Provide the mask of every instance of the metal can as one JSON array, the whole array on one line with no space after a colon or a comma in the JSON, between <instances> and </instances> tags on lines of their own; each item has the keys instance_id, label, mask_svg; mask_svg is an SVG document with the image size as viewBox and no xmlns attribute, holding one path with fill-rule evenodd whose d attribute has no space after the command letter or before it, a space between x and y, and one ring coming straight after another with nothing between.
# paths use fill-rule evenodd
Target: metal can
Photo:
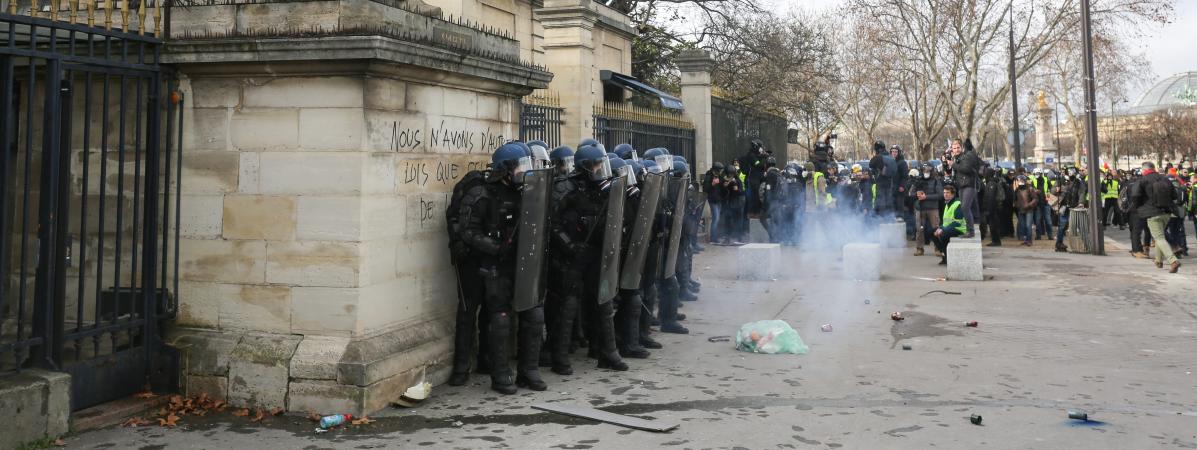
<instances>
[{"instance_id":1,"label":"metal can","mask_svg":"<svg viewBox=\"0 0 1197 450\"><path fill-rule=\"evenodd\" d=\"M1072 410L1068 410L1067 415L1068 413L1068 418L1075 420L1088 421L1088 414L1082 411Z\"/></svg>"},{"instance_id":2,"label":"metal can","mask_svg":"<svg viewBox=\"0 0 1197 450\"><path fill-rule=\"evenodd\" d=\"M976 321L968 321L970 322L966 322L965 325L967 327L978 327L978 322Z\"/></svg>"},{"instance_id":3,"label":"metal can","mask_svg":"<svg viewBox=\"0 0 1197 450\"><path fill-rule=\"evenodd\" d=\"M982 416L980 415L974 414L970 416L970 422L975 425L980 425L982 422Z\"/></svg>"}]
</instances>

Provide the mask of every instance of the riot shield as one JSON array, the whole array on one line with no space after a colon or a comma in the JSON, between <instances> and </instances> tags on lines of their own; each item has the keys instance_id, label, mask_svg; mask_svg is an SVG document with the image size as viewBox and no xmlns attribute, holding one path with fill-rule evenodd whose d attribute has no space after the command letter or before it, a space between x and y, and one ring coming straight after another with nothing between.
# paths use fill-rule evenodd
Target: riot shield
<instances>
[{"instance_id":1,"label":"riot shield","mask_svg":"<svg viewBox=\"0 0 1197 450\"><path fill-rule=\"evenodd\" d=\"M666 181L666 176L655 174L649 174L641 183L640 202L628 242L628 248L621 269L620 288L632 290L639 289L644 270L644 266L652 235L652 230L658 209L660 194Z\"/></svg>"},{"instance_id":2,"label":"riot shield","mask_svg":"<svg viewBox=\"0 0 1197 450\"><path fill-rule=\"evenodd\" d=\"M669 237L664 264L662 271L662 279L673 277L676 272L676 267L682 234L682 230L686 212L686 201L687 187L689 183L689 176L681 178L670 178L669 183L669 192L671 196L673 214L671 218L672 222L669 228Z\"/></svg>"},{"instance_id":3,"label":"riot shield","mask_svg":"<svg viewBox=\"0 0 1197 450\"><path fill-rule=\"evenodd\" d=\"M600 261L601 267L599 282L598 303L602 304L608 302L615 297L618 292L620 269L620 260L624 206L626 195L627 179L623 177L617 177L610 185L606 210Z\"/></svg>"},{"instance_id":4,"label":"riot shield","mask_svg":"<svg viewBox=\"0 0 1197 450\"><path fill-rule=\"evenodd\" d=\"M553 178L551 169L541 169L528 172L524 178L516 246L517 255L513 307L517 311L525 311L540 305L543 301L546 283L545 271L543 270L547 247L548 225L547 215L550 203L550 188Z\"/></svg>"}]
</instances>

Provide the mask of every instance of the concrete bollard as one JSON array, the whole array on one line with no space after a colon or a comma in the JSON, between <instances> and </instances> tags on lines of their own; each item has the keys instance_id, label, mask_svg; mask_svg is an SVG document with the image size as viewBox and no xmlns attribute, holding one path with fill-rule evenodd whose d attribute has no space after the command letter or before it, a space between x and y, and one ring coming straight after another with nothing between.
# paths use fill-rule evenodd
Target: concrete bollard
<instances>
[{"instance_id":1,"label":"concrete bollard","mask_svg":"<svg viewBox=\"0 0 1197 450\"><path fill-rule=\"evenodd\" d=\"M949 244L947 250L947 257L948 261L946 278L950 280L957 281L983 281L982 244L979 242L953 240Z\"/></svg>"},{"instance_id":2,"label":"concrete bollard","mask_svg":"<svg viewBox=\"0 0 1197 450\"><path fill-rule=\"evenodd\" d=\"M905 222L899 221L894 223L882 223L879 227L879 241L883 248L902 248L906 246L906 226Z\"/></svg>"},{"instance_id":3,"label":"concrete bollard","mask_svg":"<svg viewBox=\"0 0 1197 450\"><path fill-rule=\"evenodd\" d=\"M760 243L768 243L770 241L768 232L758 218L750 218L748 222L749 224L749 231L748 236L749 242Z\"/></svg>"},{"instance_id":4,"label":"concrete bollard","mask_svg":"<svg viewBox=\"0 0 1197 450\"><path fill-rule=\"evenodd\" d=\"M738 248L737 259L739 274L739 279L748 280L771 280L777 278L780 271L781 259L779 244L763 244L756 243L743 245Z\"/></svg>"},{"instance_id":5,"label":"concrete bollard","mask_svg":"<svg viewBox=\"0 0 1197 450\"><path fill-rule=\"evenodd\" d=\"M861 280L880 280L881 266L882 252L881 245L876 243L852 243L844 246L842 257L844 275L846 279Z\"/></svg>"}]
</instances>

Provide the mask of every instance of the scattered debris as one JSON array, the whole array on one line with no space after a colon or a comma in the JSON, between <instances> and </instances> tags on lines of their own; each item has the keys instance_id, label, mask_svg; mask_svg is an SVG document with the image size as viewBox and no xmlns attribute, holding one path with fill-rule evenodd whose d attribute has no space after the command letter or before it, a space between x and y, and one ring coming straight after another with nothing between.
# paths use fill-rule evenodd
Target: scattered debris
<instances>
[{"instance_id":1,"label":"scattered debris","mask_svg":"<svg viewBox=\"0 0 1197 450\"><path fill-rule=\"evenodd\" d=\"M947 295L962 295L962 293L960 292L953 291L937 290L933 290L927 292L920 296L920 298L922 298L935 293L941 293Z\"/></svg>"},{"instance_id":2,"label":"scattered debris","mask_svg":"<svg viewBox=\"0 0 1197 450\"><path fill-rule=\"evenodd\" d=\"M460 421L454 421L452 424L453 427L458 428L464 426L464 423Z\"/></svg>"},{"instance_id":3,"label":"scattered debris","mask_svg":"<svg viewBox=\"0 0 1197 450\"><path fill-rule=\"evenodd\" d=\"M1070 419L1082 421L1089 421L1088 414L1082 411L1074 410L1068 410L1067 412L1069 420Z\"/></svg>"},{"instance_id":4,"label":"scattered debris","mask_svg":"<svg viewBox=\"0 0 1197 450\"><path fill-rule=\"evenodd\" d=\"M122 427L137 427L151 424L150 421L141 417L133 417L128 419L122 423Z\"/></svg>"},{"instance_id":5,"label":"scattered debris","mask_svg":"<svg viewBox=\"0 0 1197 450\"><path fill-rule=\"evenodd\" d=\"M970 422L974 425L981 425L983 419L981 415L974 414L970 416Z\"/></svg>"},{"instance_id":6,"label":"scattered debris","mask_svg":"<svg viewBox=\"0 0 1197 450\"><path fill-rule=\"evenodd\" d=\"M908 350L906 351L912 350L912 345L908 344L903 344L902 347L903 350Z\"/></svg>"},{"instance_id":7,"label":"scattered debris","mask_svg":"<svg viewBox=\"0 0 1197 450\"><path fill-rule=\"evenodd\" d=\"M399 399L393 402L394 405L409 408L414 407L430 396L432 385L426 382L421 382L409 388L401 395Z\"/></svg>"},{"instance_id":8,"label":"scattered debris","mask_svg":"<svg viewBox=\"0 0 1197 450\"><path fill-rule=\"evenodd\" d=\"M320 421L320 428L329 429L346 423L352 420L353 416L350 414L336 414L322 417Z\"/></svg>"},{"instance_id":9,"label":"scattered debris","mask_svg":"<svg viewBox=\"0 0 1197 450\"><path fill-rule=\"evenodd\" d=\"M246 408L242 408L233 412L232 415L239 417L245 417L249 416L250 412L250 410Z\"/></svg>"},{"instance_id":10,"label":"scattered debris","mask_svg":"<svg viewBox=\"0 0 1197 450\"><path fill-rule=\"evenodd\" d=\"M329 432L331 430L321 428L317 428L314 430L316 434L320 434Z\"/></svg>"},{"instance_id":11,"label":"scattered debris","mask_svg":"<svg viewBox=\"0 0 1197 450\"><path fill-rule=\"evenodd\" d=\"M967 327L978 327L978 325L979 325L977 321L968 321L970 322L966 322L965 325Z\"/></svg>"},{"instance_id":12,"label":"scattered debris","mask_svg":"<svg viewBox=\"0 0 1197 450\"><path fill-rule=\"evenodd\" d=\"M575 405L556 403L544 403L531 406L535 409L571 416L595 420L635 429L658 432L664 432L677 428L679 424L656 420L647 420L629 416L612 413L592 408Z\"/></svg>"},{"instance_id":13,"label":"scattered debris","mask_svg":"<svg viewBox=\"0 0 1197 450\"><path fill-rule=\"evenodd\" d=\"M832 332L833 328L831 324L823 324L820 329L824 332Z\"/></svg>"},{"instance_id":14,"label":"scattered debris","mask_svg":"<svg viewBox=\"0 0 1197 450\"><path fill-rule=\"evenodd\" d=\"M179 416L173 414L169 414L164 418L159 418L158 421L159 426L169 427L173 427L177 425L177 423L180 418Z\"/></svg>"},{"instance_id":15,"label":"scattered debris","mask_svg":"<svg viewBox=\"0 0 1197 450\"><path fill-rule=\"evenodd\" d=\"M351 421L351 425L367 425L377 421L375 421L365 416L362 417L358 418Z\"/></svg>"},{"instance_id":16,"label":"scattered debris","mask_svg":"<svg viewBox=\"0 0 1197 450\"><path fill-rule=\"evenodd\" d=\"M779 353L806 354L809 350L796 331L786 322L782 320L763 320L748 323L740 327L736 336L736 349L742 351L756 353L775 354Z\"/></svg>"},{"instance_id":17,"label":"scattered debris","mask_svg":"<svg viewBox=\"0 0 1197 450\"><path fill-rule=\"evenodd\" d=\"M865 299L864 302L865 305L870 304L870 300L869 299Z\"/></svg>"},{"instance_id":18,"label":"scattered debris","mask_svg":"<svg viewBox=\"0 0 1197 450\"><path fill-rule=\"evenodd\" d=\"M714 336L709 338L708 337L708 342L713 342L711 343L720 342L730 342L731 338L731 336Z\"/></svg>"},{"instance_id":19,"label":"scattered debris","mask_svg":"<svg viewBox=\"0 0 1197 450\"><path fill-rule=\"evenodd\" d=\"M152 392L147 390L147 391L140 392L134 395L135 398L142 399L149 399L157 397L158 395Z\"/></svg>"},{"instance_id":20,"label":"scattered debris","mask_svg":"<svg viewBox=\"0 0 1197 450\"><path fill-rule=\"evenodd\" d=\"M54 446L57 447L64 447L66 446L66 442L62 439L56 439L50 443Z\"/></svg>"},{"instance_id":21,"label":"scattered debris","mask_svg":"<svg viewBox=\"0 0 1197 450\"><path fill-rule=\"evenodd\" d=\"M892 312L890 316L892 320L897 321L901 321L905 319L901 314L900 312Z\"/></svg>"}]
</instances>

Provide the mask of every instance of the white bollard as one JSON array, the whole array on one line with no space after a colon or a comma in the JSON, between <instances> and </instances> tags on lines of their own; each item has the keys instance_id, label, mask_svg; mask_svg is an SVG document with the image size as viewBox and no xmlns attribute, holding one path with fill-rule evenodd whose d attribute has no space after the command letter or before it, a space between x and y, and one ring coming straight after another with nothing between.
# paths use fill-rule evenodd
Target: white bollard
<instances>
[{"instance_id":1,"label":"white bollard","mask_svg":"<svg viewBox=\"0 0 1197 450\"><path fill-rule=\"evenodd\" d=\"M777 278L780 271L781 259L779 244L761 244L756 243L739 246L737 255L738 261L739 279L748 280L771 280Z\"/></svg>"},{"instance_id":2,"label":"white bollard","mask_svg":"<svg viewBox=\"0 0 1197 450\"><path fill-rule=\"evenodd\" d=\"M883 248L903 248L906 244L906 226L905 222L899 221L895 223L882 223L879 227L879 241Z\"/></svg>"},{"instance_id":3,"label":"white bollard","mask_svg":"<svg viewBox=\"0 0 1197 450\"><path fill-rule=\"evenodd\" d=\"M982 246L980 242L960 241L953 239L949 244L947 250L948 263L946 276L948 280L959 281L983 281Z\"/></svg>"},{"instance_id":4,"label":"white bollard","mask_svg":"<svg viewBox=\"0 0 1197 450\"><path fill-rule=\"evenodd\" d=\"M879 280L881 275L881 264L882 254L881 245L876 243L853 243L844 245L842 258L844 275L846 279L859 280Z\"/></svg>"}]
</instances>

